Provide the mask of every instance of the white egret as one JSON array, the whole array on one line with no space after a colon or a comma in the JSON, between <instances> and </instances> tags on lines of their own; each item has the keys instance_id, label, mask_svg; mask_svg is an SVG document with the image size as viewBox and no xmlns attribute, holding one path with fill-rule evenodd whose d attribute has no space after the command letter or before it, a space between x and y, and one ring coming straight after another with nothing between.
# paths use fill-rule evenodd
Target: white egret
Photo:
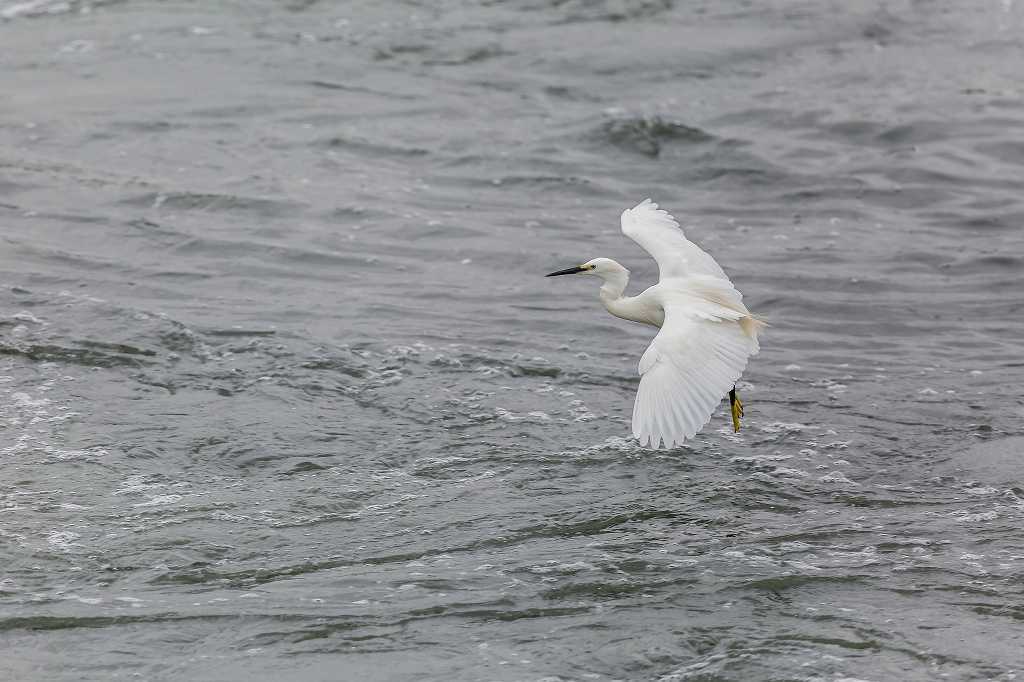
<instances>
[{"instance_id":1,"label":"white egret","mask_svg":"<svg viewBox=\"0 0 1024 682\"><path fill-rule=\"evenodd\" d=\"M613 316L661 328L638 362L641 379L632 416L632 432L643 446L672 448L697 434L707 423L723 396L729 395L734 431L739 431L743 407L734 387L751 357L759 351L758 335L766 324L752 315L742 302L742 296L714 259L686 238L675 218L648 199L625 211L621 215L621 231L652 255L659 267L659 282L636 296L624 296L630 271L612 259L596 258L578 266L550 273L547 277L580 273L601 277L600 300Z\"/></svg>"}]
</instances>

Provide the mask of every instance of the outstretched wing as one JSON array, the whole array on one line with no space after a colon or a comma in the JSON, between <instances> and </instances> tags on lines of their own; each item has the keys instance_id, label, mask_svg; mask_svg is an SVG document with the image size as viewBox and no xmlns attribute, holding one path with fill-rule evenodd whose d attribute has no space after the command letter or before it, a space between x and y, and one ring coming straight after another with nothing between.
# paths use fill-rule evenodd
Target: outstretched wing
<instances>
[{"instance_id":1,"label":"outstretched wing","mask_svg":"<svg viewBox=\"0 0 1024 682\"><path fill-rule=\"evenodd\" d=\"M659 209L657 204L646 198L641 204L622 212L621 225L624 234L635 241L655 259L658 264L661 279L691 275L704 275L725 279L729 278L712 257L686 238L677 221L667 212Z\"/></svg>"},{"instance_id":2,"label":"outstretched wing","mask_svg":"<svg viewBox=\"0 0 1024 682\"><path fill-rule=\"evenodd\" d=\"M639 366L641 379L632 417L633 435L644 445L658 449L662 442L669 449L692 437L706 425L717 406L742 374L750 356L759 352L757 334L763 324L740 311L693 296L682 296L665 306L665 323L642 357Z\"/></svg>"}]
</instances>

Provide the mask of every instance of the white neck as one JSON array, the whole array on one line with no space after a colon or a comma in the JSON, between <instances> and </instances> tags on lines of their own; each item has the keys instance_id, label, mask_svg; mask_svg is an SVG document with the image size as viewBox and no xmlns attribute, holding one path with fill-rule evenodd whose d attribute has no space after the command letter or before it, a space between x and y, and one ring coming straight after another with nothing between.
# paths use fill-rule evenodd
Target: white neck
<instances>
[{"instance_id":1,"label":"white neck","mask_svg":"<svg viewBox=\"0 0 1024 682\"><path fill-rule=\"evenodd\" d=\"M642 301L635 297L624 296L624 292L628 283L629 271L617 263L613 263L615 267L607 268L595 273L603 279L603 283L600 289L600 298L605 308L614 316L633 321L648 324L659 327L663 324L664 316L660 309L654 309L649 303Z\"/></svg>"},{"instance_id":2,"label":"white neck","mask_svg":"<svg viewBox=\"0 0 1024 682\"><path fill-rule=\"evenodd\" d=\"M600 297L604 302L614 301L622 297L628 283L629 275L629 271L623 267L620 271L616 271L596 273L603 279L603 283L600 289Z\"/></svg>"}]
</instances>

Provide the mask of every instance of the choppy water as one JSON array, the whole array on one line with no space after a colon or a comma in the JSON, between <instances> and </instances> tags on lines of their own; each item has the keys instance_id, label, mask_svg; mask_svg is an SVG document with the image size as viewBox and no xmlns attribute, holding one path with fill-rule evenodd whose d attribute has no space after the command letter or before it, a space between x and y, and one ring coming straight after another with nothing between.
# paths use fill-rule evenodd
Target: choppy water
<instances>
[{"instance_id":1,"label":"choppy water","mask_svg":"<svg viewBox=\"0 0 1024 682\"><path fill-rule=\"evenodd\" d=\"M0 4L0 631L3 680L815 680L1015 680L1024 674L1024 109L1024 6L1012 0L842 1L525 0L514 2L68 2L3 0ZM713 252L771 328L740 386L747 403L746 430L734 437L724 410L689 448L645 452L627 437L637 361L652 331L608 317L589 281L544 280L541 274L602 254L630 266L637 287L654 281L654 263L618 233L618 212L651 195Z\"/></svg>"}]
</instances>

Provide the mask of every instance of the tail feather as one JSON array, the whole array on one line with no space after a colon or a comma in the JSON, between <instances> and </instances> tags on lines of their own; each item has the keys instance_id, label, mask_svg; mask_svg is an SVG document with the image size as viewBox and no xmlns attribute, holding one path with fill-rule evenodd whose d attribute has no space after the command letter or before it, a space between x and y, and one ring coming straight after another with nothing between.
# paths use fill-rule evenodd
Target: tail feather
<instances>
[{"instance_id":1,"label":"tail feather","mask_svg":"<svg viewBox=\"0 0 1024 682\"><path fill-rule=\"evenodd\" d=\"M765 321L751 316L741 318L738 322L745 335L749 337L754 342L755 354L759 349L759 344L758 337L768 325Z\"/></svg>"}]
</instances>

